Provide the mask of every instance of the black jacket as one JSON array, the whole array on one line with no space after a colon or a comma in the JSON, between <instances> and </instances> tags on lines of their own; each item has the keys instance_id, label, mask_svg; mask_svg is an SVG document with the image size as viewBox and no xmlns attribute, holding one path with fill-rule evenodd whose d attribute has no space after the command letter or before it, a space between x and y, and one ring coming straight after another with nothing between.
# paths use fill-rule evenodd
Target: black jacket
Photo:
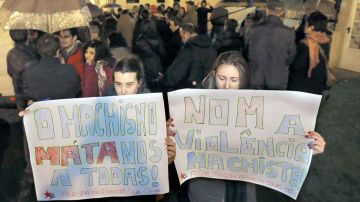
<instances>
[{"instance_id":1,"label":"black jacket","mask_svg":"<svg viewBox=\"0 0 360 202\"><path fill-rule=\"evenodd\" d=\"M50 99L51 100L56 99L75 98L80 94L81 88L80 78L72 65L65 64L61 64L58 58L42 58L39 63L32 66L26 69L23 74L24 92L27 98L34 101L38 101Z\"/></svg>"},{"instance_id":2,"label":"black jacket","mask_svg":"<svg viewBox=\"0 0 360 202\"><path fill-rule=\"evenodd\" d=\"M174 32L173 32L171 37L169 41L166 44L165 42L165 47L167 55L167 56L165 59L165 67L166 67L170 66L178 54L178 53L183 45L182 41L180 36L179 29Z\"/></svg>"},{"instance_id":3,"label":"black jacket","mask_svg":"<svg viewBox=\"0 0 360 202\"><path fill-rule=\"evenodd\" d=\"M16 98L17 107L20 109L24 109L25 108L27 104L25 101L23 89L23 82L22 75L24 71L30 63L37 63L39 59L38 55L37 54L31 46L26 45L22 43L15 43L15 47L8 52L6 60L7 64L7 70L9 75L12 79L12 81Z\"/></svg>"},{"instance_id":4,"label":"black jacket","mask_svg":"<svg viewBox=\"0 0 360 202\"><path fill-rule=\"evenodd\" d=\"M288 76L289 72L289 67L296 53L295 34L293 30L284 25L279 17L271 15L266 17L264 21L250 28L246 42L246 47L250 70L250 88L255 89L283 90L287 89Z\"/></svg>"},{"instance_id":5,"label":"black jacket","mask_svg":"<svg viewBox=\"0 0 360 202\"><path fill-rule=\"evenodd\" d=\"M192 88L196 87L210 70L217 56L217 52L212 46L210 38L206 35L198 35L189 39L183 46L178 55L175 59L171 66L167 69L165 79L165 85L170 89Z\"/></svg>"},{"instance_id":6,"label":"black jacket","mask_svg":"<svg viewBox=\"0 0 360 202\"><path fill-rule=\"evenodd\" d=\"M33 60L37 60L39 59L37 53L29 46L25 44L19 43L15 43L15 47L11 49L8 53L6 58L7 66L7 70L10 77L13 77L14 74L18 74L22 72L24 70L23 68L26 63L31 61Z\"/></svg>"},{"instance_id":7,"label":"black jacket","mask_svg":"<svg viewBox=\"0 0 360 202\"><path fill-rule=\"evenodd\" d=\"M224 31L217 35L216 36L215 41L213 45L216 50L217 50L218 54L221 54L222 52L231 51L241 51L243 43L241 37L235 32L228 31Z\"/></svg>"},{"instance_id":8,"label":"black jacket","mask_svg":"<svg viewBox=\"0 0 360 202\"><path fill-rule=\"evenodd\" d=\"M139 56L143 62L147 81L148 82L148 86L151 90L155 92L159 90L158 88L159 88L156 83L158 82L159 74L165 72L163 71L162 58L166 58L166 53L164 45L160 37L156 38L146 38L142 35L139 35L138 39L136 40L135 45L133 48L133 52Z\"/></svg>"},{"instance_id":9,"label":"black jacket","mask_svg":"<svg viewBox=\"0 0 360 202\"><path fill-rule=\"evenodd\" d=\"M201 7L197 9L198 21L198 25L202 25L207 24L208 20L207 21L208 17L208 13L211 13L213 9L212 7L208 8L205 8Z\"/></svg>"},{"instance_id":10,"label":"black jacket","mask_svg":"<svg viewBox=\"0 0 360 202\"><path fill-rule=\"evenodd\" d=\"M325 59L319 54L320 63L312 70L310 79L308 76L309 60L309 50L308 46L304 43L299 43L296 56L294 61L290 67L288 89L291 90L306 92L316 94L322 94L323 91L327 89L326 83L327 77L327 72L326 68ZM328 58L330 47L330 43L322 44L321 46Z\"/></svg>"}]
</instances>

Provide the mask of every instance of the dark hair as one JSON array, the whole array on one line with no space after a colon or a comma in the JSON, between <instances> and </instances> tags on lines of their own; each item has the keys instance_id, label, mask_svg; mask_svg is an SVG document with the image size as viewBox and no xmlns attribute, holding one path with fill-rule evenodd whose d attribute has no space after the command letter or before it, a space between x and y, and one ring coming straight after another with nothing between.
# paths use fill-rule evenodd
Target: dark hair
<instances>
[{"instance_id":1,"label":"dark hair","mask_svg":"<svg viewBox=\"0 0 360 202\"><path fill-rule=\"evenodd\" d=\"M191 34L198 33L197 30L197 28L194 24L190 23L186 23L182 25L181 28L182 30Z\"/></svg>"},{"instance_id":2,"label":"dark hair","mask_svg":"<svg viewBox=\"0 0 360 202\"><path fill-rule=\"evenodd\" d=\"M150 19L151 15L149 11L148 10L144 8L145 9L141 9L139 12L139 16L140 16L142 20L146 20Z\"/></svg>"},{"instance_id":3,"label":"dark hair","mask_svg":"<svg viewBox=\"0 0 360 202\"><path fill-rule=\"evenodd\" d=\"M164 15L167 15L169 17L167 18L172 18L170 17L176 16L176 12L173 8L169 8L165 11Z\"/></svg>"},{"instance_id":4,"label":"dark hair","mask_svg":"<svg viewBox=\"0 0 360 202\"><path fill-rule=\"evenodd\" d=\"M43 58L54 57L60 47L60 44L58 38L56 38L46 33L39 38L37 42L37 48L39 55Z\"/></svg>"},{"instance_id":5,"label":"dark hair","mask_svg":"<svg viewBox=\"0 0 360 202\"><path fill-rule=\"evenodd\" d=\"M174 22L175 26L182 26L183 22L183 19L177 16L173 16L169 18L171 19L170 20Z\"/></svg>"},{"instance_id":6,"label":"dark hair","mask_svg":"<svg viewBox=\"0 0 360 202\"><path fill-rule=\"evenodd\" d=\"M236 29L238 25L238 22L234 19L229 19L227 20L226 21L225 26L227 31L236 32Z\"/></svg>"},{"instance_id":7,"label":"dark hair","mask_svg":"<svg viewBox=\"0 0 360 202\"><path fill-rule=\"evenodd\" d=\"M139 88L138 92L142 92L145 88L145 76L143 63L138 56L134 55L131 54L131 55L126 56L118 61L114 66L113 69L114 75L113 73L114 76L116 72L127 73L135 72L136 74L136 79L139 81L137 82L141 82L141 86Z\"/></svg>"},{"instance_id":8,"label":"dark hair","mask_svg":"<svg viewBox=\"0 0 360 202\"><path fill-rule=\"evenodd\" d=\"M246 89L248 86L248 80L249 74L246 61L245 60L241 53L237 51L227 51L229 52L224 52L219 55L216 60L212 69L202 82L202 84L205 88L210 89L216 89L216 84L214 72L216 73L217 70L219 66L224 65L222 64L232 65L239 71L240 83L239 89Z\"/></svg>"},{"instance_id":9,"label":"dark hair","mask_svg":"<svg viewBox=\"0 0 360 202\"><path fill-rule=\"evenodd\" d=\"M127 9L123 9L125 10L122 10L121 14L128 14L129 12L129 10Z\"/></svg>"},{"instance_id":10,"label":"dark hair","mask_svg":"<svg viewBox=\"0 0 360 202\"><path fill-rule=\"evenodd\" d=\"M96 40L93 40L86 44L83 50L83 52L84 58L85 56L86 50L89 48L94 48L95 50L94 63L95 63L100 60L107 60L111 58L112 57L111 53L109 49L104 42ZM85 58L84 59L85 62Z\"/></svg>"},{"instance_id":11,"label":"dark hair","mask_svg":"<svg viewBox=\"0 0 360 202\"><path fill-rule=\"evenodd\" d=\"M109 44L110 48L123 47L127 47L127 44L125 39L121 33L113 33L109 35L109 42L110 42Z\"/></svg>"},{"instance_id":12,"label":"dark hair","mask_svg":"<svg viewBox=\"0 0 360 202\"><path fill-rule=\"evenodd\" d=\"M68 30L72 36L72 37L77 36L78 36L79 33L77 28L68 28L70 29L65 29L60 31L67 31Z\"/></svg>"},{"instance_id":13,"label":"dark hair","mask_svg":"<svg viewBox=\"0 0 360 202\"><path fill-rule=\"evenodd\" d=\"M327 30L327 24L328 20L326 16L319 11L315 11L311 13L307 19L308 25L308 26L312 26L314 27L314 31L322 32L326 32Z\"/></svg>"},{"instance_id":14,"label":"dark hair","mask_svg":"<svg viewBox=\"0 0 360 202\"><path fill-rule=\"evenodd\" d=\"M10 30L9 33L12 40L17 43L26 42L28 35L28 31L26 30L22 29L20 30Z\"/></svg>"},{"instance_id":15,"label":"dark hair","mask_svg":"<svg viewBox=\"0 0 360 202\"><path fill-rule=\"evenodd\" d=\"M184 13L183 16L179 16L182 17L184 17L186 13L186 9L184 7L180 7L178 11L177 10L177 15L179 15L179 11L182 10L183 10Z\"/></svg>"}]
</instances>

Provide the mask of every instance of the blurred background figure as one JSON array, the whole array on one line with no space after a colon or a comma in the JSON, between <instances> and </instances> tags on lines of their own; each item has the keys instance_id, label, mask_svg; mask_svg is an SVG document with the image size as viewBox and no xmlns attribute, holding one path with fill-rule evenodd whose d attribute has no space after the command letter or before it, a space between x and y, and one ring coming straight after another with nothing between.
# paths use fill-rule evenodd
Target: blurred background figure
<instances>
[{"instance_id":1,"label":"blurred background figure","mask_svg":"<svg viewBox=\"0 0 360 202\"><path fill-rule=\"evenodd\" d=\"M112 73L112 69L109 65L112 59L110 50L103 42L94 40L96 41L92 41L85 45L84 50L84 60L85 62L84 67L84 71L82 81L82 97L93 97L104 96L107 92L113 81Z\"/></svg>"}]
</instances>

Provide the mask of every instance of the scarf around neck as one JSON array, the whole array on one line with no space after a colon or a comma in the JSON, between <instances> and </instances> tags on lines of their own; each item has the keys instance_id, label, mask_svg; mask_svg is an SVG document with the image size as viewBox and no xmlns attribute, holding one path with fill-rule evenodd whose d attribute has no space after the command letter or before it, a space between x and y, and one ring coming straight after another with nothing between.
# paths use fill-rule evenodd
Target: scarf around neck
<instances>
[{"instance_id":1,"label":"scarf around neck","mask_svg":"<svg viewBox=\"0 0 360 202\"><path fill-rule=\"evenodd\" d=\"M316 68L320 61L319 55L320 53L320 44L325 44L330 42L330 38L323 32L312 31L312 32L306 34L306 37L304 41L307 46L308 46L309 50L309 66L308 70L307 75L310 79L312 71L312 70Z\"/></svg>"}]
</instances>

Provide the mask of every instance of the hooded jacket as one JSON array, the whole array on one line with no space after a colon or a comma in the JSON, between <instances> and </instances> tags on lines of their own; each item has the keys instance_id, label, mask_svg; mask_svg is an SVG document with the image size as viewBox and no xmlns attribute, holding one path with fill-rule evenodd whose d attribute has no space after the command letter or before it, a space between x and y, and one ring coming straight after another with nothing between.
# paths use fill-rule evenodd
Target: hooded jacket
<instances>
[{"instance_id":1,"label":"hooded jacket","mask_svg":"<svg viewBox=\"0 0 360 202\"><path fill-rule=\"evenodd\" d=\"M173 90L177 89L186 88L193 88L200 83L203 78L210 70L217 56L217 52L212 46L210 38L206 35L198 35L189 39L183 46L180 51L178 55L173 62L166 72L165 84L168 88ZM192 74L197 74L199 71L202 76L200 81L191 79L194 75Z\"/></svg>"}]
</instances>

